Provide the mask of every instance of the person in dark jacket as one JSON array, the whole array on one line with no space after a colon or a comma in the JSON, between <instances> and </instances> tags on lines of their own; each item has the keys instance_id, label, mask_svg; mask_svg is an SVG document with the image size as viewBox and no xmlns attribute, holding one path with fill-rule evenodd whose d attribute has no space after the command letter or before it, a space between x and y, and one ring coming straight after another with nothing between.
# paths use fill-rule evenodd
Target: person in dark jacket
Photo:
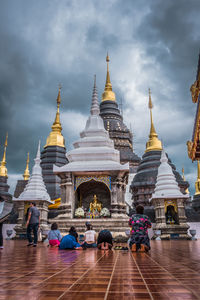
<instances>
[{"instance_id":1,"label":"person in dark jacket","mask_svg":"<svg viewBox=\"0 0 200 300\"><path fill-rule=\"evenodd\" d=\"M98 249L105 250L110 250L112 248L113 244L113 239L112 235L110 231L106 229L102 230L101 230L98 235L97 241L97 245Z\"/></svg>"}]
</instances>

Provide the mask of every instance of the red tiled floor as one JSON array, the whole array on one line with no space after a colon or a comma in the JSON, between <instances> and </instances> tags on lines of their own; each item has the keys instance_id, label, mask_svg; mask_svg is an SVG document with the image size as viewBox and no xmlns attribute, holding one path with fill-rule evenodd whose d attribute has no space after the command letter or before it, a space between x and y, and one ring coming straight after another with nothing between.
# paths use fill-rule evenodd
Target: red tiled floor
<instances>
[{"instance_id":1,"label":"red tiled floor","mask_svg":"<svg viewBox=\"0 0 200 300\"><path fill-rule=\"evenodd\" d=\"M106 299L114 300L123 299L161 299L178 299L182 300L187 299L200 299L200 241L164 241L160 242L154 241L151 243L152 249L150 253L132 253L128 251L112 251L104 252L94 249L90 249L86 251L60 251L55 248L49 248L42 244L38 245L37 249L31 248L27 248L24 241L6 241L4 250L0 252L0 262L1 266L0 281L0 300L9 299L34 300L77 299L85 300Z\"/></svg>"}]
</instances>

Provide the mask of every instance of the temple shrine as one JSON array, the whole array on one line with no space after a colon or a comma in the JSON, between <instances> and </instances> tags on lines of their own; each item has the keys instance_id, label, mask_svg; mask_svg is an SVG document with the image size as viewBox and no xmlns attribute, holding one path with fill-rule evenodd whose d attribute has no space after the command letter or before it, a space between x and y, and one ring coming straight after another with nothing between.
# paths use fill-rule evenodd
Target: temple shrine
<instances>
[{"instance_id":1,"label":"temple shrine","mask_svg":"<svg viewBox=\"0 0 200 300\"><path fill-rule=\"evenodd\" d=\"M189 228L186 222L187 220L185 213L185 208L186 200L189 196L189 194L184 194L181 192L173 172L172 168L168 162L168 159L166 155L164 149L162 152L160 161L160 165L158 168L158 173L154 192L149 202L153 204L155 211L155 222L156 220L155 230L161 230L161 239L169 239L173 238L180 239L189 239L187 232Z\"/></svg>"},{"instance_id":2,"label":"temple shrine","mask_svg":"<svg viewBox=\"0 0 200 300\"><path fill-rule=\"evenodd\" d=\"M105 227L110 229L115 232L120 232L124 233L128 226L127 220L125 198L125 193L129 170L129 164L120 164L120 152L115 149L113 140L110 139L109 134L105 129L103 121L99 114L99 108L96 84L96 78L94 84L90 114L84 130L80 134L80 139L74 143L74 149L67 152L68 163L61 167L54 165L53 172L61 178L61 204L58 208L60 212L58 216L52 220L57 222L62 231L65 231L74 224L79 231L83 231L85 226L85 221L92 218L94 227L97 230Z\"/></svg>"}]
</instances>

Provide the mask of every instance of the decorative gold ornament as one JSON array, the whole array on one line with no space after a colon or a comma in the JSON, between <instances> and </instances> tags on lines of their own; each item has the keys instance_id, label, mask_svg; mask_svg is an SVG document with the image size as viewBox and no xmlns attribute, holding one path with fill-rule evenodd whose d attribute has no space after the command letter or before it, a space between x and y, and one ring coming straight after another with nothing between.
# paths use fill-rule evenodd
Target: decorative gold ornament
<instances>
[{"instance_id":1,"label":"decorative gold ornament","mask_svg":"<svg viewBox=\"0 0 200 300\"><path fill-rule=\"evenodd\" d=\"M200 194L200 164L198 159L197 164L197 179L195 183L195 195L196 195Z\"/></svg>"},{"instance_id":2,"label":"decorative gold ornament","mask_svg":"<svg viewBox=\"0 0 200 300\"><path fill-rule=\"evenodd\" d=\"M108 53L106 58L107 66L107 71L106 82L104 91L102 95L102 101L106 101L107 100L112 101L116 101L115 93L112 90L112 85L110 80L109 67L109 60L110 62L109 58Z\"/></svg>"},{"instance_id":3,"label":"decorative gold ornament","mask_svg":"<svg viewBox=\"0 0 200 300\"><path fill-rule=\"evenodd\" d=\"M191 160L193 156L193 142L191 141L187 141L187 144L188 156Z\"/></svg>"},{"instance_id":4,"label":"decorative gold ornament","mask_svg":"<svg viewBox=\"0 0 200 300\"><path fill-rule=\"evenodd\" d=\"M23 175L24 179L25 180L29 180L30 176L29 169L29 151L27 155L26 167Z\"/></svg>"},{"instance_id":5,"label":"decorative gold ornament","mask_svg":"<svg viewBox=\"0 0 200 300\"><path fill-rule=\"evenodd\" d=\"M149 139L147 143L146 144L146 150L145 152L160 150L162 150L162 144L160 140L159 141L158 136L155 130L153 122L152 114L152 110L153 106L151 98L151 92L149 88L149 104L150 114L151 126L150 130Z\"/></svg>"},{"instance_id":6,"label":"decorative gold ornament","mask_svg":"<svg viewBox=\"0 0 200 300\"><path fill-rule=\"evenodd\" d=\"M55 120L51 128L52 128L52 130L49 135L46 141L46 145L43 147L45 148L49 146L56 146L65 147L65 141L63 136L61 132L62 131L62 127L60 121L60 116L59 109L61 101L60 91L61 89L61 85L59 85L59 90L57 100L57 110Z\"/></svg>"},{"instance_id":7,"label":"decorative gold ornament","mask_svg":"<svg viewBox=\"0 0 200 300\"><path fill-rule=\"evenodd\" d=\"M49 205L48 208L51 209L57 209L61 204L61 198L56 198L58 199L52 200L54 203Z\"/></svg>"},{"instance_id":8,"label":"decorative gold ornament","mask_svg":"<svg viewBox=\"0 0 200 300\"><path fill-rule=\"evenodd\" d=\"M4 151L2 160L0 166L0 176L7 177L8 177L7 175L6 160L6 151L7 147L8 133L6 134L6 138L4 146Z\"/></svg>"},{"instance_id":9,"label":"decorative gold ornament","mask_svg":"<svg viewBox=\"0 0 200 300\"><path fill-rule=\"evenodd\" d=\"M197 103L200 92L200 84L199 80L196 80L191 86L190 90L192 98L193 103Z\"/></svg>"},{"instance_id":10,"label":"decorative gold ornament","mask_svg":"<svg viewBox=\"0 0 200 300\"><path fill-rule=\"evenodd\" d=\"M184 173L184 167L182 167L182 177L184 181L186 181ZM185 188L185 193L188 194L189 194L189 192L188 187L186 190Z\"/></svg>"}]
</instances>

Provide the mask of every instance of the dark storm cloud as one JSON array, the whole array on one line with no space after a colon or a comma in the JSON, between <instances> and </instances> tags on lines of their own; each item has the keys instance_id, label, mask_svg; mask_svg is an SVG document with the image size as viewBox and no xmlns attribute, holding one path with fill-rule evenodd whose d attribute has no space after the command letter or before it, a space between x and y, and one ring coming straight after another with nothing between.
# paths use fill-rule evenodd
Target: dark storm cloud
<instances>
[{"instance_id":1,"label":"dark storm cloud","mask_svg":"<svg viewBox=\"0 0 200 300\"><path fill-rule=\"evenodd\" d=\"M173 1L166 1L154 0L150 6L150 10L144 19L137 33L145 47L147 54L155 58L161 64L164 71L171 81L175 82L177 85L177 92L186 100L186 95L189 96L189 88L191 84L191 80L196 76L196 69L198 53L200 48L199 14L200 8L200 2L196 0L192 1L183 0ZM180 97L176 99L175 105L180 104L190 109L190 101L183 101ZM165 91L160 91L164 94L165 94Z\"/></svg>"},{"instance_id":2,"label":"dark storm cloud","mask_svg":"<svg viewBox=\"0 0 200 300\"><path fill-rule=\"evenodd\" d=\"M31 165L36 152L38 140L44 145L55 116L57 91L59 82L63 85L62 92L61 117L62 123L69 125L63 127L63 134L67 142L67 149L83 128L78 129L76 135L70 126L77 117L77 125L81 113L83 117L79 126L83 126L83 120L88 114L91 97L94 73L96 73L99 93L99 99L104 88L106 68L105 57L107 50L111 56L111 80L119 102L125 96L120 84L127 69L122 65L131 58L130 52L138 51L145 61L141 68L140 80L136 88L139 92L144 93L150 85L153 90L153 100L166 121L167 112L172 106L181 113L177 115L178 123L183 116L194 115L195 106L191 104L189 88L196 75L196 67L199 48L199 17L200 5L199 1L175 0L163 1L159 0L145 1L120 0L116 1L39 1L35 2L22 0L14 1L1 1L0 18L0 127L1 155L6 132L8 130L9 136L7 153L8 173L13 174L19 174L23 172L25 166L26 152L30 151ZM169 134L165 125L158 120L162 127L157 129L173 153L169 155L175 163L181 164L181 158L174 152L182 147L190 136L185 137L182 131L179 136ZM142 155L147 135L142 136L139 131L135 133L136 138L134 148ZM149 76L148 80L142 81L143 75L156 67L158 71L154 79ZM160 85L165 86L164 79L173 89L173 96L167 93L169 87L162 89ZM134 65L130 65L134 73L141 61L136 60ZM129 109L130 103L124 100L124 110ZM142 129L144 124L136 124L136 128ZM134 114L135 110L133 105L131 116L135 118ZM192 171L188 160L188 172ZM177 128L181 131L180 122Z\"/></svg>"}]
</instances>

